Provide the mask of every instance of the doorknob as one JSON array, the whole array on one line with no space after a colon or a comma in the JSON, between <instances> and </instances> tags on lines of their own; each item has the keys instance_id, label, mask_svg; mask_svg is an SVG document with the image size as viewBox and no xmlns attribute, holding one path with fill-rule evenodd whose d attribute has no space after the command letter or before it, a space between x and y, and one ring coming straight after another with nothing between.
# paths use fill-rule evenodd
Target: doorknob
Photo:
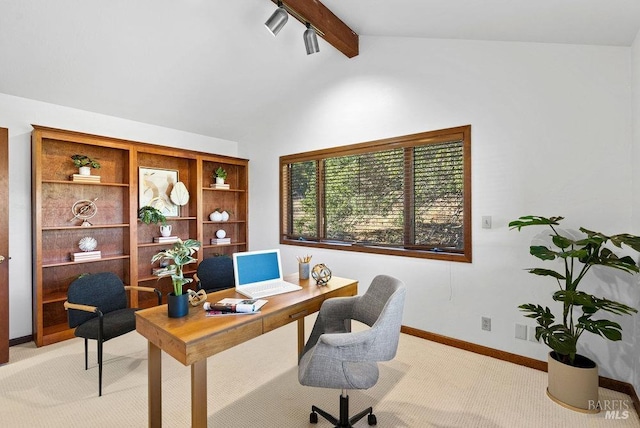
<instances>
[{"instance_id":1,"label":"doorknob","mask_svg":"<svg viewBox=\"0 0 640 428\"><path fill-rule=\"evenodd\" d=\"M0 256L0 263L2 263L5 259L5 257L1 255Z\"/></svg>"}]
</instances>

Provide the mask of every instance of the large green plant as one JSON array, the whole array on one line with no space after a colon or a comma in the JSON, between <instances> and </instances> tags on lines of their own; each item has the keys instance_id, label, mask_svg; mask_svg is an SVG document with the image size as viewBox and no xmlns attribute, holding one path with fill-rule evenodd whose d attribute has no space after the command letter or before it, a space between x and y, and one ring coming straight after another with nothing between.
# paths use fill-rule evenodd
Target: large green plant
<instances>
[{"instance_id":1,"label":"large green plant","mask_svg":"<svg viewBox=\"0 0 640 428\"><path fill-rule=\"evenodd\" d=\"M195 252L199 250L201 246L201 242L196 240L190 239L183 241L178 239L170 249L160 251L152 257L151 262L154 263L157 261L165 259L173 260L176 267L172 277L174 292L176 296L181 295L183 290L183 285L192 281L190 278L184 278L183 271L183 266L190 263L196 262L196 258L192 257Z\"/></svg>"},{"instance_id":2,"label":"large green plant","mask_svg":"<svg viewBox=\"0 0 640 428\"><path fill-rule=\"evenodd\" d=\"M639 267L630 256L619 257L605 246L608 242L621 249L623 244L640 253L640 237L625 233L609 236L583 228L578 229L586 236L580 239L574 239L556 228L564 217L525 216L509 223L510 228L519 230L523 227L532 226L548 226L552 231L551 235L553 246L536 245L530 246L530 254L544 261L560 259L563 263L559 271L540 268L532 268L526 269L532 274L552 277L557 281L558 290L553 293L553 300L562 303L562 318L557 320L549 308L534 304L525 304L518 306L528 317L537 320L536 339L541 340L553 350L563 363L574 365L578 340L584 332L593 333L613 341L622 340L622 328L618 323L605 319L594 319L595 315L600 311L621 315L633 315L637 310L624 304L604 298L599 298L578 289L580 283L592 266L599 265L614 268L631 274L639 272Z\"/></svg>"}]
</instances>

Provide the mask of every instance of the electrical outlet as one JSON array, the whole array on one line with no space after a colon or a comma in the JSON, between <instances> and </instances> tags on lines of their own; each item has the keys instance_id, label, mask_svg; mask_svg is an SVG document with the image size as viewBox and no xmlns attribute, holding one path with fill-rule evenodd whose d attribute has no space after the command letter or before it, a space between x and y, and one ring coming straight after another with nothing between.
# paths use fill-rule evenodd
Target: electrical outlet
<instances>
[{"instance_id":1,"label":"electrical outlet","mask_svg":"<svg viewBox=\"0 0 640 428\"><path fill-rule=\"evenodd\" d=\"M527 326L525 325L519 324L515 324L515 337L516 339L527 340Z\"/></svg>"},{"instance_id":2,"label":"electrical outlet","mask_svg":"<svg viewBox=\"0 0 640 428\"><path fill-rule=\"evenodd\" d=\"M482 317L481 326L482 330L489 331L491 331L491 318L486 317Z\"/></svg>"}]
</instances>

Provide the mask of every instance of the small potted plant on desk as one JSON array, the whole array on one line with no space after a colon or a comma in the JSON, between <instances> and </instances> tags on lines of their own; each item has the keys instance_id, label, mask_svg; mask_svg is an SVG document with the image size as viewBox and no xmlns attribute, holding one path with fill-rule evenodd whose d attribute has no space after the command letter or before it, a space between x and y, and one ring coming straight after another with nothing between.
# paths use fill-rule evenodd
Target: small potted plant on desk
<instances>
[{"instance_id":1,"label":"small potted plant on desk","mask_svg":"<svg viewBox=\"0 0 640 428\"><path fill-rule=\"evenodd\" d=\"M173 287L173 293L169 293L167 298L168 306L168 317L177 318L187 315L189 306L188 298L188 294L183 294L183 285L192 281L190 278L184 278L183 271L184 265L197 261L192 255L201 248L201 244L198 240L188 239L184 241L178 239L170 249L160 251L152 257L151 262L154 263L164 259L173 260L175 268L171 276Z\"/></svg>"},{"instance_id":2,"label":"small potted plant on desk","mask_svg":"<svg viewBox=\"0 0 640 428\"><path fill-rule=\"evenodd\" d=\"M75 154L70 157L74 164L79 170L79 175L91 175L91 168L99 169L101 167L100 163L95 160L90 158L86 155Z\"/></svg>"},{"instance_id":3,"label":"small potted plant on desk","mask_svg":"<svg viewBox=\"0 0 640 428\"><path fill-rule=\"evenodd\" d=\"M589 332L613 341L622 340L622 329L619 323L605 319L594 319L597 312L601 311L621 315L633 315L637 310L622 303L598 297L577 289L580 283L592 266L597 265L614 268L631 274L639 272L639 268L631 256L619 257L605 246L608 242L621 249L623 244L640 253L640 237L625 233L609 236L580 227L584 236L576 237L556 227L564 217L525 216L509 223L509 227L519 229L530 226L549 226L552 245L530 245L530 254L544 261L561 260L560 271L540 268L526 269L532 274L554 278L559 286L552 296L553 300L562 304L562 317L557 319L548 307L534 304L525 304L518 306L528 317L537 320L536 339L541 340L552 350L548 357L548 382L547 395L554 401L573 410L589 413L597 413L600 409L598 402L598 369L596 363L577 352L577 344L583 332Z\"/></svg>"}]
</instances>

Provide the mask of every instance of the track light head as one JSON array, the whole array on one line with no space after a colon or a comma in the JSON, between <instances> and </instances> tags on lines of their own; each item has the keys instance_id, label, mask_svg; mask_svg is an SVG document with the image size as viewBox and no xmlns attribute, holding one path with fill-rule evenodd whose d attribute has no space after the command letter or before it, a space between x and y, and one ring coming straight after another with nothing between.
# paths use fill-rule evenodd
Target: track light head
<instances>
[{"instance_id":1,"label":"track light head","mask_svg":"<svg viewBox=\"0 0 640 428\"><path fill-rule=\"evenodd\" d=\"M303 37L306 49L307 55L319 52L319 46L315 30L314 30L307 21L306 25L307 29L304 32Z\"/></svg>"},{"instance_id":2,"label":"track light head","mask_svg":"<svg viewBox=\"0 0 640 428\"><path fill-rule=\"evenodd\" d=\"M266 28L270 31L272 35L276 36L278 33L284 26L287 22L288 18L288 14L284 7L282 6L282 2L278 1L278 7L269 18L265 23Z\"/></svg>"}]
</instances>

